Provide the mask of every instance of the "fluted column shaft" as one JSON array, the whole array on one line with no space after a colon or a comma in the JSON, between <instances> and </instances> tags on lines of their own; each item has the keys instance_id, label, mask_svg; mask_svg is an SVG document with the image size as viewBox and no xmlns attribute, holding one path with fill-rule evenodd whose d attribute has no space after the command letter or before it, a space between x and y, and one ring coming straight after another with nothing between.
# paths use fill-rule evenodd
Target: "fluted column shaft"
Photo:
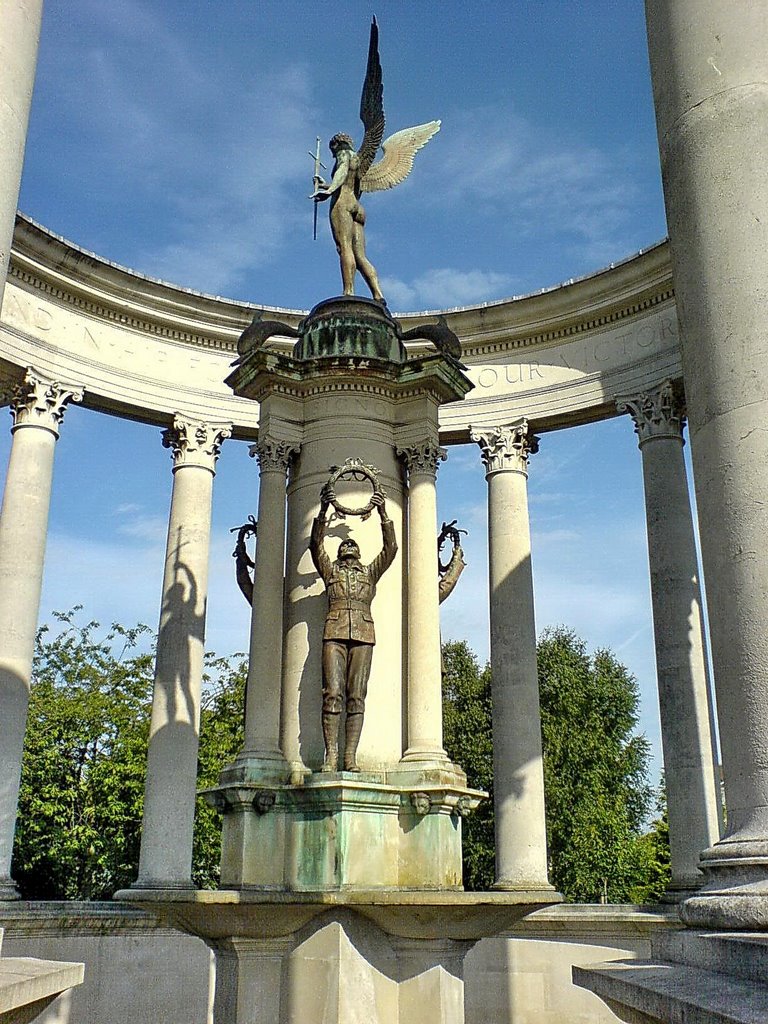
<instances>
[{"instance_id":1,"label":"fluted column shaft","mask_svg":"<svg viewBox=\"0 0 768 1024\"><path fill-rule=\"evenodd\" d=\"M173 427L163 433L163 445L173 450L173 484L168 530L150 727L139 876L135 885L140 888L186 888L191 886L192 852L207 598L213 476L222 441L232 433L230 425L201 423L176 416Z\"/></svg>"},{"instance_id":2,"label":"fluted column shaft","mask_svg":"<svg viewBox=\"0 0 768 1024\"><path fill-rule=\"evenodd\" d=\"M722 840L703 854L702 865L709 873L705 891L682 906L687 923L738 928L764 927L768 916L768 570L764 543L768 533L768 430L768 366L765 323L768 237L768 181L765 171L768 148L768 18L764 4L743 0L647 0L646 9L653 84L695 480L726 793L727 831Z\"/></svg>"},{"instance_id":3,"label":"fluted column shaft","mask_svg":"<svg viewBox=\"0 0 768 1024\"><path fill-rule=\"evenodd\" d=\"M66 403L82 399L82 389L48 380L30 369L12 395L11 410L14 420L12 444L0 522L0 898L16 898L17 893L10 876L24 738L28 708L31 671L41 592L53 471L54 450Z\"/></svg>"},{"instance_id":4,"label":"fluted column shaft","mask_svg":"<svg viewBox=\"0 0 768 1024\"><path fill-rule=\"evenodd\" d=\"M719 788L715 773L697 556L683 451L684 411L682 401L668 380L659 387L641 395L616 399L619 412L627 411L633 416L642 458L661 727L670 836L671 874L668 897L675 900L699 887L704 879L698 868L700 852L719 839L721 818Z\"/></svg>"},{"instance_id":5,"label":"fluted column shaft","mask_svg":"<svg viewBox=\"0 0 768 1024\"><path fill-rule=\"evenodd\" d=\"M279 773L285 773L286 761L280 746L280 727L285 557L286 475L289 464L299 447L287 442L265 437L252 447L251 455L259 459L260 481L258 512L258 533L255 558L249 665L246 693L245 736L244 749L240 758L264 762L267 769L271 762Z\"/></svg>"},{"instance_id":6,"label":"fluted column shaft","mask_svg":"<svg viewBox=\"0 0 768 1024\"><path fill-rule=\"evenodd\" d=\"M429 442L397 450L405 462L408 470L408 549L407 598L408 646L407 747L403 761L447 760L447 756L443 748L438 556L436 542L437 501L436 494L436 476L438 463L446 457L445 450Z\"/></svg>"},{"instance_id":7,"label":"fluted column shaft","mask_svg":"<svg viewBox=\"0 0 768 1024\"><path fill-rule=\"evenodd\" d=\"M42 0L4 0L2 7L2 31L0 35L0 159L0 305L2 300L12 241L24 155L28 120L33 90L42 12Z\"/></svg>"},{"instance_id":8,"label":"fluted column shaft","mask_svg":"<svg viewBox=\"0 0 768 1024\"><path fill-rule=\"evenodd\" d=\"M531 434L526 420L508 426L471 430L471 436L480 446L488 483L488 520L490 616L490 646L492 681L496 850L496 887L503 889L533 889L550 888L547 875L547 850L541 729L539 701L530 534L527 495L528 456L538 451L538 439Z\"/></svg>"}]
</instances>

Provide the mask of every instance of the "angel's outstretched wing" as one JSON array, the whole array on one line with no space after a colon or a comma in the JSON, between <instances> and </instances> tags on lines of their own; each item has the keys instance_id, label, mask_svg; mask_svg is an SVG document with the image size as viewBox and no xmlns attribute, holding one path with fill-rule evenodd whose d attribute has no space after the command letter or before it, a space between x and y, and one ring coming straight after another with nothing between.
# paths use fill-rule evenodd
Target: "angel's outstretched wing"
<instances>
[{"instance_id":1,"label":"angel's outstretched wing","mask_svg":"<svg viewBox=\"0 0 768 1024\"><path fill-rule=\"evenodd\" d=\"M360 181L361 192L370 192L392 188L405 180L412 168L415 154L439 131L441 122L437 120L428 123L399 131L388 138L383 144L383 158L369 168Z\"/></svg>"},{"instance_id":2,"label":"angel's outstretched wing","mask_svg":"<svg viewBox=\"0 0 768 1024\"><path fill-rule=\"evenodd\" d=\"M363 141L358 152L359 160L359 173L361 177L367 172L374 160L382 140L385 126L382 73L378 50L378 26L374 16L371 27L367 68L361 97L360 114L365 130Z\"/></svg>"}]
</instances>

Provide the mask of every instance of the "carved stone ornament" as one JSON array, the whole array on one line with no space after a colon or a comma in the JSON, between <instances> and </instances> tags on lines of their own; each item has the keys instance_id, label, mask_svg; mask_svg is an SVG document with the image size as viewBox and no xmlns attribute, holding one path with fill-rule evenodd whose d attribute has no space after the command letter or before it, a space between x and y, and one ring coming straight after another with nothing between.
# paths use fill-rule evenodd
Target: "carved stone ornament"
<instances>
[{"instance_id":1,"label":"carved stone ornament","mask_svg":"<svg viewBox=\"0 0 768 1024\"><path fill-rule=\"evenodd\" d=\"M416 445L397 448L396 453L405 463L409 473L425 473L436 477L439 463L447 459L447 453L445 449L428 441Z\"/></svg>"},{"instance_id":2,"label":"carved stone ornament","mask_svg":"<svg viewBox=\"0 0 768 1024\"><path fill-rule=\"evenodd\" d=\"M426 792L420 791L410 793L410 801L414 811L418 816L423 816L429 813L431 805L431 801L429 796Z\"/></svg>"},{"instance_id":3,"label":"carved stone ornament","mask_svg":"<svg viewBox=\"0 0 768 1024\"><path fill-rule=\"evenodd\" d=\"M631 397L616 397L617 412L629 412L633 419L635 432L638 436L639 448L650 439L669 438L682 441L685 422L685 409L683 397L671 380L667 379L655 388Z\"/></svg>"},{"instance_id":4,"label":"carved stone ornament","mask_svg":"<svg viewBox=\"0 0 768 1024\"><path fill-rule=\"evenodd\" d=\"M530 455L535 454L539 448L539 438L530 432L527 419L524 418L510 425L475 429L470 427L470 438L479 445L481 450L481 458L488 474L503 471L514 471L526 474Z\"/></svg>"},{"instance_id":5,"label":"carved stone ornament","mask_svg":"<svg viewBox=\"0 0 768 1024\"><path fill-rule=\"evenodd\" d=\"M269 812L276 802L276 793L273 791L261 790L253 797L252 804L254 811L261 816Z\"/></svg>"},{"instance_id":6,"label":"carved stone ornament","mask_svg":"<svg viewBox=\"0 0 768 1024\"><path fill-rule=\"evenodd\" d=\"M171 449L175 472L180 467L193 466L209 469L213 474L223 441L231 436L232 424L214 424L188 419L176 414L173 426L163 431L162 442L164 447Z\"/></svg>"},{"instance_id":7,"label":"carved stone ornament","mask_svg":"<svg viewBox=\"0 0 768 1024\"><path fill-rule=\"evenodd\" d=\"M291 461L300 451L301 446L292 442L270 438L267 435L249 447L249 456L258 459L260 473L274 471L286 472Z\"/></svg>"},{"instance_id":8,"label":"carved stone ornament","mask_svg":"<svg viewBox=\"0 0 768 1024\"><path fill-rule=\"evenodd\" d=\"M83 388L50 380L28 367L22 382L16 386L11 395L10 410L14 420L13 430L26 426L33 426L47 429L58 436L58 429L62 421L66 406L70 401L79 402L83 399Z\"/></svg>"}]
</instances>

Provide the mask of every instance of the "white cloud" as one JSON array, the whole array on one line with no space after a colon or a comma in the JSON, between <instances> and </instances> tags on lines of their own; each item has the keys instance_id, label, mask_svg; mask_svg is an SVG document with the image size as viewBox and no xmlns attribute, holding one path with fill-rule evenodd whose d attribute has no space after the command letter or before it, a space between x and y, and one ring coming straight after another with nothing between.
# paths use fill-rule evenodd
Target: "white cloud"
<instances>
[{"instance_id":1,"label":"white cloud","mask_svg":"<svg viewBox=\"0 0 768 1024\"><path fill-rule=\"evenodd\" d=\"M500 106L460 110L451 117L451 130L442 134L439 161L430 154L425 171L424 203L454 210L458 204L479 223L504 219L521 244L527 239L558 238L558 244L591 264L603 265L635 247L629 233L642 201L640 188L635 180L630 149L608 151L578 140L552 136L545 127L529 122L510 106Z\"/></svg>"},{"instance_id":2,"label":"white cloud","mask_svg":"<svg viewBox=\"0 0 768 1024\"><path fill-rule=\"evenodd\" d=\"M498 295L502 292L511 293L515 280L507 274L477 269L465 270L444 267L430 269L408 283L394 277L383 277L381 283L390 307L404 310L429 309L441 309L480 303Z\"/></svg>"}]
</instances>

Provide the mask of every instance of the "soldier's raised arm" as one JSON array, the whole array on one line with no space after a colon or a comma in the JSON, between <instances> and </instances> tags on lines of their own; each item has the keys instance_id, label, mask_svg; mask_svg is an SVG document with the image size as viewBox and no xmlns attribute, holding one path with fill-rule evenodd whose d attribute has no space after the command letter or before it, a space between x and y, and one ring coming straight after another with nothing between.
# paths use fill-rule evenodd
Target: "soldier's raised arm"
<instances>
[{"instance_id":1,"label":"soldier's raised arm","mask_svg":"<svg viewBox=\"0 0 768 1024\"><path fill-rule=\"evenodd\" d=\"M383 546L381 551L372 562L369 569L375 583L393 562L398 549L393 523L387 515L384 495L380 492L375 492L372 498L372 503L378 510L381 522Z\"/></svg>"},{"instance_id":2,"label":"soldier's raised arm","mask_svg":"<svg viewBox=\"0 0 768 1024\"><path fill-rule=\"evenodd\" d=\"M310 552L314 565L326 585L332 571L332 565L324 545L327 523L327 512L329 505L328 484L321 490L321 503L319 512L313 522L310 543Z\"/></svg>"}]
</instances>

